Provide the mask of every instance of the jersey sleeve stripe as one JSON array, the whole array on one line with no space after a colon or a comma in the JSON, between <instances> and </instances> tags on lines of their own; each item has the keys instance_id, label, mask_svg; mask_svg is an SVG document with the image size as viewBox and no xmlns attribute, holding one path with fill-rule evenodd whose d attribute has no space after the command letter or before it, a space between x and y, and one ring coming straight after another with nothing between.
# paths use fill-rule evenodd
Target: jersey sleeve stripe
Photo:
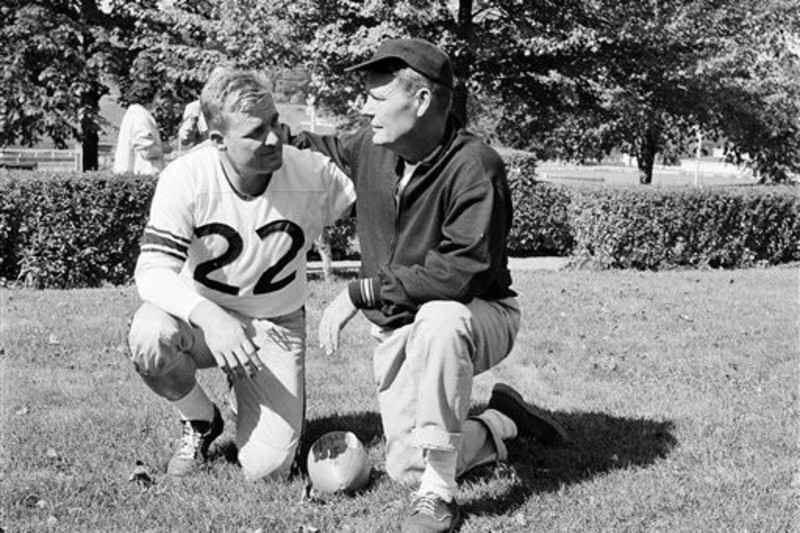
<instances>
[{"instance_id":1,"label":"jersey sleeve stripe","mask_svg":"<svg viewBox=\"0 0 800 533\"><path fill-rule=\"evenodd\" d=\"M141 241L141 246L142 250L148 247L164 248L165 249L171 250L185 258L187 254L188 248L187 244L180 241L177 241L169 237L164 237L146 229Z\"/></svg>"},{"instance_id":2,"label":"jersey sleeve stripe","mask_svg":"<svg viewBox=\"0 0 800 533\"><path fill-rule=\"evenodd\" d=\"M185 262L187 258L186 254L180 254L170 250L152 244L150 245L142 245L140 251L142 254L147 253L152 253L163 254L172 257L181 261L181 262Z\"/></svg>"},{"instance_id":3,"label":"jersey sleeve stripe","mask_svg":"<svg viewBox=\"0 0 800 533\"><path fill-rule=\"evenodd\" d=\"M147 225L145 229L145 234L150 233L182 243L188 246L191 242L189 238L178 235L162 229L157 228L151 225Z\"/></svg>"}]
</instances>

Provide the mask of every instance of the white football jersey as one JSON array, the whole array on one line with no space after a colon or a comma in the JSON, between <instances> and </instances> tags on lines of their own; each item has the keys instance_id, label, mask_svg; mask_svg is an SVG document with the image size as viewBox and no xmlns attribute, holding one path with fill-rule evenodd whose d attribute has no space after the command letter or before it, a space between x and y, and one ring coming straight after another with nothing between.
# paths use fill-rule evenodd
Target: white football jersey
<instances>
[{"instance_id":1,"label":"white football jersey","mask_svg":"<svg viewBox=\"0 0 800 533\"><path fill-rule=\"evenodd\" d=\"M186 319L193 308L205 298L227 309L247 316L270 318L293 312L303 305L307 296L306 253L325 227L345 213L356 199L352 181L328 158L318 153L283 146L283 166L275 171L264 193L256 197L246 199L236 193L226 179L216 147L205 145L171 163L160 176L152 202L149 222L143 235L136 277L137 285L143 298L173 314ZM166 270L179 274L180 284Z\"/></svg>"}]
</instances>

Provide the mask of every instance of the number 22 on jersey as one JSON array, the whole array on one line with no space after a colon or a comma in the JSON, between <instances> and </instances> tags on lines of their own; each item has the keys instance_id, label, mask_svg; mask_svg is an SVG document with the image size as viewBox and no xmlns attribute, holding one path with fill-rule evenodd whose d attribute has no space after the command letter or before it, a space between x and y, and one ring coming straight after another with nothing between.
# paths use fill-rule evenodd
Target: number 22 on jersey
<instances>
[{"instance_id":1,"label":"number 22 on jersey","mask_svg":"<svg viewBox=\"0 0 800 533\"><path fill-rule=\"evenodd\" d=\"M257 295L277 291L289 284L295 279L297 272L293 271L279 279L275 279L282 269L293 260L302 249L305 242L304 234L300 226L288 220L276 220L262 226L254 231L262 241L274 233L285 233L290 239L291 243L289 247L277 261L263 271L254 287L253 293ZM227 248L221 255L198 264L194 271L194 279L209 288L229 295L238 295L242 288L211 279L209 275L213 272L235 261L241 254L243 250L243 239L234 229L226 224L215 222L196 228L195 233L197 238L218 235L227 242Z\"/></svg>"}]
</instances>

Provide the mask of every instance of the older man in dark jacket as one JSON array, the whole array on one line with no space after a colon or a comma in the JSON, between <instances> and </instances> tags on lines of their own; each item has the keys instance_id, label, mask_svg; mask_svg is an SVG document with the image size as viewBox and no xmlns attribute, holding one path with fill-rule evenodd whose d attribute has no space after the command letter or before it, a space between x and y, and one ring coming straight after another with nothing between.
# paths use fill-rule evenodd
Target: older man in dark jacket
<instances>
[{"instance_id":1,"label":"older man in dark jacket","mask_svg":"<svg viewBox=\"0 0 800 533\"><path fill-rule=\"evenodd\" d=\"M302 134L296 142L325 152L350 174L357 188L356 212L362 264L360 276L325 309L319 327L320 343L330 354L338 348L340 330L360 309L373 324L373 334L378 340L373 363L386 442L386 468L392 479L419 484L404 532L452 531L460 519L455 497L457 476L477 465L506 458L505 440L526 434L547 443L560 442L567 438L560 426L507 385L495 385L487 410L474 418L468 418L474 376L498 364L510 353L520 326L520 311L507 265L506 240L513 214L503 161L493 149L461 127L450 113L454 74L449 57L435 45L421 39L395 39L384 42L371 59L352 68L366 72L367 100L362 112L371 123L355 133L339 137Z\"/></svg>"}]
</instances>

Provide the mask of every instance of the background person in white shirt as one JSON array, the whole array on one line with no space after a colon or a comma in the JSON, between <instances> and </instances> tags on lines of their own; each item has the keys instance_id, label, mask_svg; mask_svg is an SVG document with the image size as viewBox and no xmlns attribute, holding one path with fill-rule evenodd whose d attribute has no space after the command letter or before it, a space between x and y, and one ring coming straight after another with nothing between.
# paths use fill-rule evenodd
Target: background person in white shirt
<instances>
[{"instance_id":1,"label":"background person in white shirt","mask_svg":"<svg viewBox=\"0 0 800 533\"><path fill-rule=\"evenodd\" d=\"M158 174L164 167L164 156L166 147L162 144L158 126L147 105L134 103L129 106L124 115L120 125L115 152L113 167L115 173L133 172L139 174Z\"/></svg>"},{"instance_id":2,"label":"background person in white shirt","mask_svg":"<svg viewBox=\"0 0 800 533\"><path fill-rule=\"evenodd\" d=\"M137 288L144 302L133 319L129 338L133 363L147 385L175 406L183 423L183 438L168 465L169 475L185 476L205 461L208 447L224 428L221 414L196 381L196 369L220 367L232 381L238 407L236 438L239 461L247 479L288 475L299 442L305 409L305 345L306 253L323 228L347 211L356 197L351 181L326 156L282 145L278 114L265 79L254 73L218 67L211 75L199 98L209 127L209 142L171 163L162 173L157 184L135 274Z\"/></svg>"}]
</instances>

